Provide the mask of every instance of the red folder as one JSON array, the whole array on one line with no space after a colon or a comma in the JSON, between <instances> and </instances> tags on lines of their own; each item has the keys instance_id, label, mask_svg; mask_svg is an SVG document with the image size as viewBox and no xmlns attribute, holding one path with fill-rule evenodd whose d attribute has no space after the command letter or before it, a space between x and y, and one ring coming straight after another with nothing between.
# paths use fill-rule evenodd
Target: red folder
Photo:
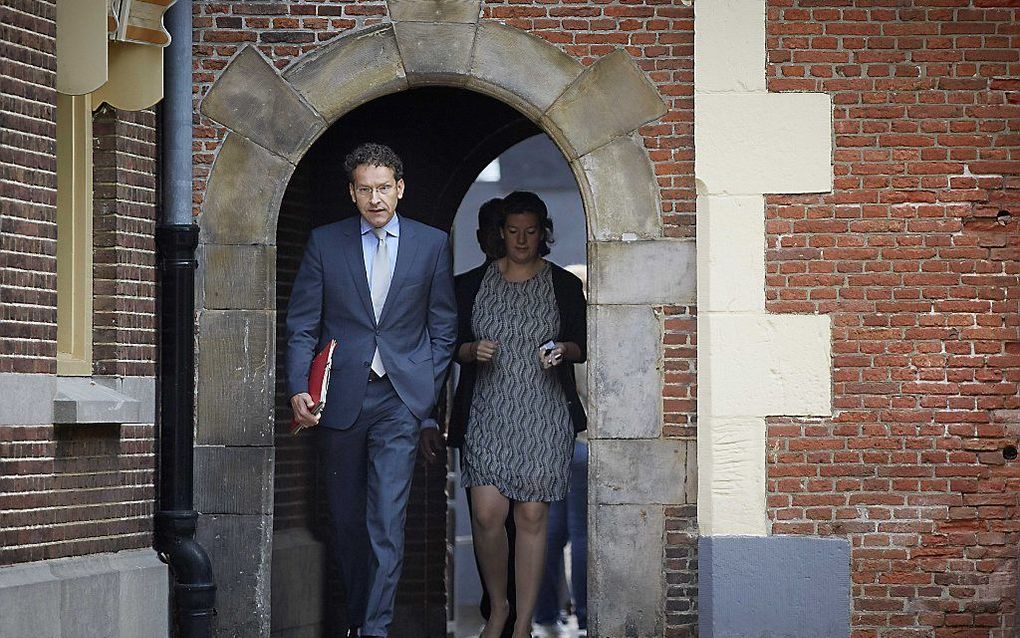
<instances>
[{"instance_id":1,"label":"red folder","mask_svg":"<svg viewBox=\"0 0 1020 638\"><path fill-rule=\"evenodd\" d=\"M315 403L311 410L312 414L319 414L325 405L330 376L331 362L337 342L333 338L313 359L310 366L308 384L308 392ZM310 426L299 424L297 419L293 416L289 431L293 435Z\"/></svg>"}]
</instances>

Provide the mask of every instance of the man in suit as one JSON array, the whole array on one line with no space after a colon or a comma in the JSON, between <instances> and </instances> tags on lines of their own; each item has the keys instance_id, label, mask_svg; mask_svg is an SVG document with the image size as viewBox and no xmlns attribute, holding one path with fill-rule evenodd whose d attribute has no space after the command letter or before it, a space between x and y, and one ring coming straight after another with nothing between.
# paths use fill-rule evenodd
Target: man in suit
<instances>
[{"instance_id":1,"label":"man in suit","mask_svg":"<svg viewBox=\"0 0 1020 638\"><path fill-rule=\"evenodd\" d=\"M442 436L430 416L445 379L456 337L456 313L448 235L395 213L404 192L401 159L387 146L369 143L359 146L345 159L350 195L361 215L312 230L293 288L287 312L287 378L292 408L299 422L315 426L323 466L335 555L346 587L349 636L387 637L403 558L405 513L418 445L430 462L442 451ZM314 403L306 390L311 358L332 339L337 339L326 406L320 415L310 413Z\"/></svg>"}]
</instances>

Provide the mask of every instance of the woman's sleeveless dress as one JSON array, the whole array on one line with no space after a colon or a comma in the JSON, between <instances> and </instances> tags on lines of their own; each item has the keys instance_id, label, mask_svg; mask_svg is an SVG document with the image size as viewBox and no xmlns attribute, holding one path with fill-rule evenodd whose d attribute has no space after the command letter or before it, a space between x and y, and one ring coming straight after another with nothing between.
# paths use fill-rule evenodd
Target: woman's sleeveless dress
<instances>
[{"instance_id":1,"label":"woman's sleeveless dress","mask_svg":"<svg viewBox=\"0 0 1020 638\"><path fill-rule=\"evenodd\" d=\"M548 263L531 279L518 283L505 281L494 261L485 274L473 306L472 327L476 339L488 339L500 344L495 356L490 363L479 363L463 450L463 486L468 487L493 485L507 498L517 501L554 501L563 499L567 493L574 434L566 399L556 368L543 370L537 356L538 347L556 337L560 329L560 319L552 283L552 271Z\"/></svg>"}]
</instances>

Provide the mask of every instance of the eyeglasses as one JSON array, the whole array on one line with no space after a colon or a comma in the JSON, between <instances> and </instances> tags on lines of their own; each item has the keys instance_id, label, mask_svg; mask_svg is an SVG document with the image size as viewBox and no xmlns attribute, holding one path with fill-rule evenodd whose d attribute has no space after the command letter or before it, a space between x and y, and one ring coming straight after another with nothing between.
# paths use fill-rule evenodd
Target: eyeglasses
<instances>
[{"instance_id":1,"label":"eyeglasses","mask_svg":"<svg viewBox=\"0 0 1020 638\"><path fill-rule=\"evenodd\" d=\"M379 187L359 186L355 188L355 192L358 197L365 198L369 198L376 194L384 197L392 193L395 187L391 184L385 184Z\"/></svg>"}]
</instances>

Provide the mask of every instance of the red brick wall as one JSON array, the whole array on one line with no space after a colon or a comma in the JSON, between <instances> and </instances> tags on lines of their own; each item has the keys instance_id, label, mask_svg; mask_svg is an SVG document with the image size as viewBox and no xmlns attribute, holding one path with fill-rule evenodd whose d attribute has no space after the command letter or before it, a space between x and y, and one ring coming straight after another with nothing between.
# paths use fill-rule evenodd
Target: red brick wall
<instances>
[{"instance_id":1,"label":"red brick wall","mask_svg":"<svg viewBox=\"0 0 1020 638\"><path fill-rule=\"evenodd\" d=\"M618 3L605 0L587 3L559 0L554 2L506 0L485 0L483 18L495 19L548 40L587 66L617 48L625 48L658 88L670 111L657 122L644 126L640 131L654 166L660 188L664 234L673 237L693 237L695 230L694 212L695 202L693 125L693 97L694 9L682 0L641 0Z\"/></svg>"},{"instance_id":2,"label":"red brick wall","mask_svg":"<svg viewBox=\"0 0 1020 638\"><path fill-rule=\"evenodd\" d=\"M0 6L0 54L4 68L0 82L0 373L56 373L56 181L55 2L13 0ZM153 425L115 425L55 426L51 424L0 425L0 565L149 546L150 542L154 474ZM152 113L118 113L108 110L94 117L95 136L95 369L98 375L152 375L154 358L152 241L155 185L154 123ZM7 396L4 401L52 401L51 395L26 399Z\"/></svg>"},{"instance_id":3,"label":"red brick wall","mask_svg":"<svg viewBox=\"0 0 1020 638\"><path fill-rule=\"evenodd\" d=\"M292 287L309 233L313 227L315 194L312 186L314 178L307 163L303 163L293 176L281 205L277 237L277 286L275 431L274 506L273 528L277 530L299 527L314 527L326 520L320 511L323 506L322 495L317 487L316 456L311 433L296 437L289 434L291 414L285 378L286 346L285 322L287 305Z\"/></svg>"},{"instance_id":4,"label":"red brick wall","mask_svg":"<svg viewBox=\"0 0 1020 638\"><path fill-rule=\"evenodd\" d=\"M1020 186L1020 7L1008 0L902 0L883 2L768 0L768 82L771 91L821 91L833 97L835 191L829 195L768 197L767 308L780 313L825 313L833 317L833 418L820 420L772 419L768 428L768 503L773 533L845 536L851 541L853 637L1011 637L1016 629L1017 544L1020 540L1020 465L1004 459L1003 448L1020 437L1019 358Z\"/></svg>"},{"instance_id":5,"label":"red brick wall","mask_svg":"<svg viewBox=\"0 0 1020 638\"><path fill-rule=\"evenodd\" d=\"M0 5L0 56L5 70L0 76L0 344L0 372L54 373L56 368L56 260L56 181L55 2L41 0L17 0Z\"/></svg>"},{"instance_id":6,"label":"red brick wall","mask_svg":"<svg viewBox=\"0 0 1020 638\"><path fill-rule=\"evenodd\" d=\"M122 376L155 376L156 339L154 238L156 214L156 166L155 117L152 110L129 112L103 106L94 116L94 323L93 358L95 374Z\"/></svg>"},{"instance_id":7,"label":"red brick wall","mask_svg":"<svg viewBox=\"0 0 1020 638\"><path fill-rule=\"evenodd\" d=\"M0 531L0 565L145 547L151 543L151 523L154 488L153 426L149 425L90 424L82 426L0 426L0 511L4 511Z\"/></svg>"}]
</instances>

